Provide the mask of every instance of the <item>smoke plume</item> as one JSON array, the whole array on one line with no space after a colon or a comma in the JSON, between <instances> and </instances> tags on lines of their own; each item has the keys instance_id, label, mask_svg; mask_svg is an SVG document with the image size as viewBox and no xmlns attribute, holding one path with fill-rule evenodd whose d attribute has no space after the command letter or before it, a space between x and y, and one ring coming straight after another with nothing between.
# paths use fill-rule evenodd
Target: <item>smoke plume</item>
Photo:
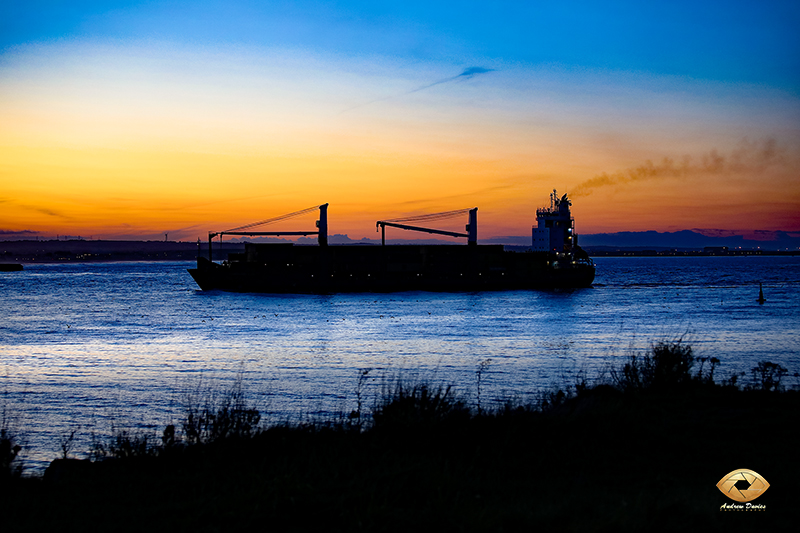
<instances>
[{"instance_id":1,"label":"smoke plume","mask_svg":"<svg viewBox=\"0 0 800 533\"><path fill-rule=\"evenodd\" d=\"M594 190L602 187L626 184L649 180L655 180L702 175L723 175L747 172L760 172L769 167L785 163L785 150L778 146L776 140L771 138L760 142L743 142L741 146L727 155L722 155L716 150L712 150L697 159L687 155L679 161L666 157L656 164L649 160L642 165L614 173L603 173L579 184L569 192L571 197L589 196Z\"/></svg>"}]
</instances>

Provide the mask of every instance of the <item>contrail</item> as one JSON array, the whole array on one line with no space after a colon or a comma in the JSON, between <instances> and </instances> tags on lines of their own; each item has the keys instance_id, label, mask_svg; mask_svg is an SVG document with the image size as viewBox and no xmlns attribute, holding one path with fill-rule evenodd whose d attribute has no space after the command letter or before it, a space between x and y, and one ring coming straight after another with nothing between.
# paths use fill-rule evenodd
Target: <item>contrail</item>
<instances>
[{"instance_id":1,"label":"contrail","mask_svg":"<svg viewBox=\"0 0 800 533\"><path fill-rule=\"evenodd\" d=\"M374 103L391 99L421 91L430 88L434 86L461 79L469 79L477 75L494 71L496 69L492 69L481 67L468 67L460 74L428 84L419 87L398 95L387 96L356 105L341 111L343 113L351 110L369 105Z\"/></svg>"},{"instance_id":2,"label":"contrail","mask_svg":"<svg viewBox=\"0 0 800 533\"><path fill-rule=\"evenodd\" d=\"M478 74L488 73L495 69L488 69L481 67L469 67L460 74L452 77L437 81L433 83L419 87L403 94L405 95L421 91L434 86L463 78L468 79L473 77Z\"/></svg>"}]
</instances>

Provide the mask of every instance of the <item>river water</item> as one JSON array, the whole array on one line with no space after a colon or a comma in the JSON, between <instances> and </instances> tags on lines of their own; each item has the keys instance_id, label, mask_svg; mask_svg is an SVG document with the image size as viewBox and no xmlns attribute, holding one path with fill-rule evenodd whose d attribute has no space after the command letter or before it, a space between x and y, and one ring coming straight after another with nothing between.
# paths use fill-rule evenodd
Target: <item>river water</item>
<instances>
[{"instance_id":1,"label":"river water","mask_svg":"<svg viewBox=\"0 0 800 533\"><path fill-rule=\"evenodd\" d=\"M452 384L474 403L481 363L481 398L484 406L507 398L531 399L545 389L574 383L579 375L594 379L635 351L645 350L653 341L685 339L699 356L720 358L719 376L748 371L762 359L780 363L792 373L800 371L800 257L747 256L743 257L630 257L597 259L597 276L594 288L565 291L522 291L479 293L423 293L316 295L265 295L199 291L186 270L192 262L29 264L23 272L0 274L0 400L7 426L25 446L25 464L35 471L61 452L61 445L74 430L73 455L80 457L87 451L92 434L106 436L113 428L160 428L179 419L191 398L230 389L238 382L268 419L277 421L332 416L354 409L359 374L368 369L361 396L369 405L384 384L396 378ZM757 304L758 282L762 281L767 303ZM789 377L786 385L797 385L797 378Z\"/></svg>"}]
</instances>

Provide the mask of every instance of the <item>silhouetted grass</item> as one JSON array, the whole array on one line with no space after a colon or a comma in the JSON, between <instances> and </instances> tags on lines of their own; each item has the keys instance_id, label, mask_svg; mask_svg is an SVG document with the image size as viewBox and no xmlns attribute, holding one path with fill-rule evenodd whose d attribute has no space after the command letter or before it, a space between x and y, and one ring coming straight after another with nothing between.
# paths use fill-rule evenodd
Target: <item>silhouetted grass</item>
<instances>
[{"instance_id":1,"label":"silhouetted grass","mask_svg":"<svg viewBox=\"0 0 800 533\"><path fill-rule=\"evenodd\" d=\"M388 429L399 431L410 429L425 429L444 424L450 424L468 419L474 414L468 408L466 400L457 396L452 386L434 385L423 383L407 383L399 379L385 386L381 396L373 409L372 420L372 427L379 430Z\"/></svg>"},{"instance_id":2,"label":"silhouetted grass","mask_svg":"<svg viewBox=\"0 0 800 533\"><path fill-rule=\"evenodd\" d=\"M22 449L20 445L16 444L14 436L4 427L0 429L0 483L9 481L13 478L20 477L22 470L22 465L17 461L17 457Z\"/></svg>"},{"instance_id":3,"label":"silhouetted grass","mask_svg":"<svg viewBox=\"0 0 800 533\"><path fill-rule=\"evenodd\" d=\"M20 476L22 472L22 463L18 460L22 447L17 443L17 439L12 424L11 416L7 405L5 400L0 408L0 485L7 483Z\"/></svg>"},{"instance_id":4,"label":"silhouetted grass","mask_svg":"<svg viewBox=\"0 0 800 533\"><path fill-rule=\"evenodd\" d=\"M2 516L10 529L60 529L90 524L96 529L167 529L213 531L250 528L284 531L406 531L424 528L448 531L523 531L547 529L574 531L672 530L690 525L717 532L741 528L769 530L794 525L795 448L800 432L792 420L800 408L798 391L784 391L781 381L787 370L766 361L754 368L750 385L737 387L734 380L715 381L719 360L696 358L690 346L679 341L655 344L645 353L631 356L605 380L589 386L585 381L545 393L537 404L508 401L493 408L475 408L449 385L387 381L369 414L361 412L364 402L359 393L357 414L327 423L262 426L258 411L246 403L240 389L188 408L182 425L168 425L160 439L118 432L104 460L61 463L43 479L17 479L3 496L9 510ZM714 487L721 477L736 468L752 468L773 485L757 502L768 506L762 513L725 513L718 509L729 500Z\"/></svg>"}]
</instances>

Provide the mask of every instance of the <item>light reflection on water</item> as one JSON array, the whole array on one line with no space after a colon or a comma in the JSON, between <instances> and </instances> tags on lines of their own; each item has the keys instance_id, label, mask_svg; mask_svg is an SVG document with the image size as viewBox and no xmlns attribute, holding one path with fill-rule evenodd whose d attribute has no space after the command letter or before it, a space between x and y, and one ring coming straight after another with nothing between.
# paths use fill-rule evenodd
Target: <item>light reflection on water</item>
<instances>
[{"instance_id":1,"label":"light reflection on water","mask_svg":"<svg viewBox=\"0 0 800 533\"><path fill-rule=\"evenodd\" d=\"M371 395L384 379L399 375L456 384L461 391L474 396L478 363L492 359L482 378L482 399L523 398L545 388L572 382L581 370L596 376L611 363L658 340L685 337L699 354L720 357L722 375L747 370L763 359L780 363L794 372L800 371L797 306L800 289L800 257L702 257L698 258L599 258L595 288L582 290L439 294L419 293L312 296L237 294L198 291L186 270L190 263L115 263L27 265L25 271L0 276L0 367L5 405L19 417L18 427L31 449L29 464L51 459L58 453L58 437L79 426L78 452L85 451L92 428L101 433L112 423L161 426L178 419L189 392L199 389L230 387L239 376L264 410L277 418L342 412L353 408L358 370L372 368ZM769 302L761 307L755 303L760 280Z\"/></svg>"}]
</instances>

